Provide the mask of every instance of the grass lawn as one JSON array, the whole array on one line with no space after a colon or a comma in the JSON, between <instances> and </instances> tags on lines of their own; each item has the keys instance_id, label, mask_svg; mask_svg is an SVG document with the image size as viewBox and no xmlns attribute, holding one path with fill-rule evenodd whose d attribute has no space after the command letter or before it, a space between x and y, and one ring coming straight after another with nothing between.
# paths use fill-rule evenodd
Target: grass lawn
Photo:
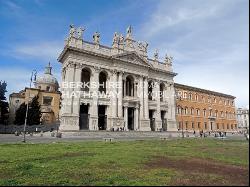
<instances>
[{"instance_id":1,"label":"grass lawn","mask_svg":"<svg viewBox=\"0 0 250 187\"><path fill-rule=\"evenodd\" d=\"M248 185L249 170L248 169L249 161L248 157L249 153L248 142L235 140L190 139L177 139L179 140L159 141L128 141L107 143L103 142L83 142L61 143L39 144L0 144L0 185L216 185Z\"/></svg>"}]
</instances>

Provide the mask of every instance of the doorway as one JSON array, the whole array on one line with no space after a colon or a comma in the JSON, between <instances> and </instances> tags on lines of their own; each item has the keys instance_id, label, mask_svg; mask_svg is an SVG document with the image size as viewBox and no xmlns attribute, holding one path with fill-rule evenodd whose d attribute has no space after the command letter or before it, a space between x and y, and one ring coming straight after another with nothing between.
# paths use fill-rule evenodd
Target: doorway
<instances>
[{"instance_id":1,"label":"doorway","mask_svg":"<svg viewBox=\"0 0 250 187\"><path fill-rule=\"evenodd\" d=\"M107 117L105 113L106 113L106 106L104 105L99 105L98 108L98 126L99 130L106 130L107 126Z\"/></svg>"},{"instance_id":2,"label":"doorway","mask_svg":"<svg viewBox=\"0 0 250 187\"><path fill-rule=\"evenodd\" d=\"M134 108L128 108L128 130L134 130Z\"/></svg>"},{"instance_id":3,"label":"doorway","mask_svg":"<svg viewBox=\"0 0 250 187\"><path fill-rule=\"evenodd\" d=\"M166 112L167 111L161 111L161 115L162 125L162 129L163 131L167 131L168 130L167 127L167 119L165 118Z\"/></svg>"},{"instance_id":4,"label":"doorway","mask_svg":"<svg viewBox=\"0 0 250 187\"><path fill-rule=\"evenodd\" d=\"M79 125L80 130L88 130L89 128L89 115L88 113L89 105L85 105L83 104L81 105L80 106L80 115L79 119L80 117L79 122L80 122Z\"/></svg>"},{"instance_id":5,"label":"doorway","mask_svg":"<svg viewBox=\"0 0 250 187\"><path fill-rule=\"evenodd\" d=\"M150 124L151 131L155 131L155 121L154 114L154 110L149 110L149 114Z\"/></svg>"}]
</instances>

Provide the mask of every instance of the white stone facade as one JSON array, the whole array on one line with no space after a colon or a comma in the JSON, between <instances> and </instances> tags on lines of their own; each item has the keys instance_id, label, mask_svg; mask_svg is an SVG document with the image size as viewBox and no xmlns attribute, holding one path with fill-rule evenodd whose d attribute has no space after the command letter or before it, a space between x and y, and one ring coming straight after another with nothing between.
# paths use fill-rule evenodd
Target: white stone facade
<instances>
[{"instance_id":1,"label":"white stone facade","mask_svg":"<svg viewBox=\"0 0 250 187\"><path fill-rule=\"evenodd\" d=\"M144 42L136 42L132 37L132 28L128 27L126 37L115 33L112 46L110 47L100 45L100 34L96 32L93 36L93 42L84 41L82 37L84 29L81 28L77 29L71 26L69 36L65 41L65 46L58 59L62 66L62 80L63 84L68 85L71 83L88 82L90 85L96 83L118 83L116 87L109 86L105 87L105 93L118 93L113 97L104 98L99 95L92 94L104 89L97 87L91 87L84 92L90 94L78 96L70 93L79 93L84 88L61 86L62 98L62 107L60 113L61 124L60 125L60 130L65 131L71 131L84 129L89 130L116 130L157 131L162 130L173 131L177 131L175 111L175 91L173 81L174 76L176 76L172 69L172 57L166 56L164 62L159 62L157 52L154 59L149 59L147 55L147 48L148 44ZM153 95L152 98L148 96L148 92L160 93L162 96Z\"/></svg>"},{"instance_id":2,"label":"white stone facade","mask_svg":"<svg viewBox=\"0 0 250 187\"><path fill-rule=\"evenodd\" d=\"M249 129L249 109L243 108L238 108L237 111L237 115L238 129L241 130L245 130Z\"/></svg>"}]
</instances>

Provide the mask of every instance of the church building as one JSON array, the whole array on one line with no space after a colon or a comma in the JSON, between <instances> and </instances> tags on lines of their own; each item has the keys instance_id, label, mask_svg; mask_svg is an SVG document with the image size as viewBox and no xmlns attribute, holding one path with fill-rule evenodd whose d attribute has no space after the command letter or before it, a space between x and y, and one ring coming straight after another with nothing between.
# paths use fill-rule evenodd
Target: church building
<instances>
[{"instance_id":1,"label":"church building","mask_svg":"<svg viewBox=\"0 0 250 187\"><path fill-rule=\"evenodd\" d=\"M162 62L159 58L158 50L154 54L154 59L149 59L147 49L149 45L145 42L139 42L133 39L131 26L127 28L125 37L115 31L111 47L100 44L101 36L98 32L94 33L92 43L83 39L84 28L76 28L71 24L69 34L65 41L65 46L58 59L62 66L62 85L61 89L62 95L62 107L60 113L60 130L64 131L81 130L115 130L138 131L177 131L175 111L175 92L173 79L177 74L173 72L172 65L172 57L166 55Z\"/></svg>"}]
</instances>

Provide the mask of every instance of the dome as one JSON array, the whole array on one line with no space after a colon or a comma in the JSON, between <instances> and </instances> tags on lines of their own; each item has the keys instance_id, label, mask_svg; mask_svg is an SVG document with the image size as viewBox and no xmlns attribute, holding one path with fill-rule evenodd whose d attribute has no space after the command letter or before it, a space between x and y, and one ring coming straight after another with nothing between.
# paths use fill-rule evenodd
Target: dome
<instances>
[{"instance_id":1,"label":"dome","mask_svg":"<svg viewBox=\"0 0 250 187\"><path fill-rule=\"evenodd\" d=\"M58 86L58 81L57 80L53 75L49 74L45 74L41 76L38 76L36 80L36 84L42 83L43 84L57 84Z\"/></svg>"},{"instance_id":2,"label":"dome","mask_svg":"<svg viewBox=\"0 0 250 187\"><path fill-rule=\"evenodd\" d=\"M45 71L43 75L37 77L35 83L35 87L42 90L51 91L57 91L58 89L58 83L57 79L53 76L51 72L52 68L49 63L47 67L45 67Z\"/></svg>"}]
</instances>

